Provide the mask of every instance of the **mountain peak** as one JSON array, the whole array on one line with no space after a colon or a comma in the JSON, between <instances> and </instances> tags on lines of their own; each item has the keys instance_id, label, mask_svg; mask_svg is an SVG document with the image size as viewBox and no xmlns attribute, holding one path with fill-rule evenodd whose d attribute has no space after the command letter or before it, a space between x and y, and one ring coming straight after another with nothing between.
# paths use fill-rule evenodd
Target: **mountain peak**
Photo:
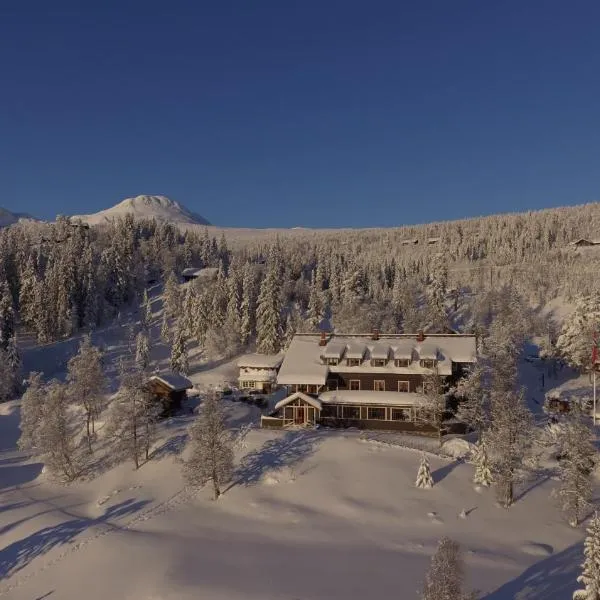
<instances>
[{"instance_id":1,"label":"mountain peak","mask_svg":"<svg viewBox=\"0 0 600 600\"><path fill-rule=\"evenodd\" d=\"M74 217L93 225L108 221L126 214L130 214L139 219L153 219L174 223L211 225L205 218L193 212L178 202L163 195L140 195L125 199L114 206L94 214L78 216Z\"/></svg>"}]
</instances>

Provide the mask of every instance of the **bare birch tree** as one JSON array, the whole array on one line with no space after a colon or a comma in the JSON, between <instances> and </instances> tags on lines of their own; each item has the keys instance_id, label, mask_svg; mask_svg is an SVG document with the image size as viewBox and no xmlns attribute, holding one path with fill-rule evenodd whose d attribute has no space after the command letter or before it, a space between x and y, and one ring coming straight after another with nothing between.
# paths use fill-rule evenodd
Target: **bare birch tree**
<instances>
[{"instance_id":1,"label":"bare birch tree","mask_svg":"<svg viewBox=\"0 0 600 600\"><path fill-rule=\"evenodd\" d=\"M92 442L95 431L95 422L99 416L104 406L104 394L106 386L106 381L102 364L102 355L100 349L92 345L90 336L86 334L80 345L78 354L69 360L68 365L67 380L69 384L68 392L71 400L82 407L85 415L86 439L89 451L93 452Z\"/></svg>"},{"instance_id":2,"label":"bare birch tree","mask_svg":"<svg viewBox=\"0 0 600 600\"><path fill-rule=\"evenodd\" d=\"M218 499L222 492L222 487L231 477L233 470L233 437L231 433L226 427L223 411L214 392L209 392L205 398L200 414L190 431L191 453L189 460L184 464L184 476L189 485L196 487L202 487L211 480L213 486L214 500Z\"/></svg>"}]
</instances>

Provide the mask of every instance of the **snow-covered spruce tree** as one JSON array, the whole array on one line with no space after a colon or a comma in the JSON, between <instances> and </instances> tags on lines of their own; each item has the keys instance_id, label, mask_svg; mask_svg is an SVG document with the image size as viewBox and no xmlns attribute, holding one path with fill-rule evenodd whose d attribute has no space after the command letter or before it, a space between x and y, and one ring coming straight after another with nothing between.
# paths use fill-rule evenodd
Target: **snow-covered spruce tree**
<instances>
[{"instance_id":1,"label":"snow-covered spruce tree","mask_svg":"<svg viewBox=\"0 0 600 600\"><path fill-rule=\"evenodd\" d=\"M147 288L144 289L143 298L140 314L140 322L141 330L148 334L153 316L152 309L151 301L150 301Z\"/></svg>"},{"instance_id":2,"label":"snow-covered spruce tree","mask_svg":"<svg viewBox=\"0 0 600 600\"><path fill-rule=\"evenodd\" d=\"M166 343L170 342L170 338L171 334L169 324L169 320L167 312L163 311L161 323L160 336L162 340Z\"/></svg>"},{"instance_id":3,"label":"snow-covered spruce tree","mask_svg":"<svg viewBox=\"0 0 600 600\"><path fill-rule=\"evenodd\" d=\"M192 282L187 288L184 295L178 322L183 329L183 330L187 338L193 336L194 324L194 309L196 301L196 289Z\"/></svg>"},{"instance_id":4,"label":"snow-covered spruce tree","mask_svg":"<svg viewBox=\"0 0 600 600\"><path fill-rule=\"evenodd\" d=\"M278 276L278 263L272 250L266 274L261 284L257 305L256 314L257 346L258 352L264 354L276 354L280 349L282 338L282 304L280 290L280 282Z\"/></svg>"},{"instance_id":5,"label":"snow-covered spruce tree","mask_svg":"<svg viewBox=\"0 0 600 600\"><path fill-rule=\"evenodd\" d=\"M592 343L594 332L598 327L600 322L600 294L596 293L592 295L577 297L574 311L564 322L563 326L556 342L556 348L559 354L573 367L578 369L582 372L587 372L591 369L592 351Z\"/></svg>"},{"instance_id":6,"label":"snow-covered spruce tree","mask_svg":"<svg viewBox=\"0 0 600 600\"><path fill-rule=\"evenodd\" d=\"M143 372L147 371L150 365L150 344L147 333L145 331L141 331L137 334L136 341L135 361L137 368Z\"/></svg>"},{"instance_id":7,"label":"snow-covered spruce tree","mask_svg":"<svg viewBox=\"0 0 600 600\"><path fill-rule=\"evenodd\" d=\"M15 316L13 306L12 296L7 282L0 283L0 348L6 350L10 339L14 336L15 330Z\"/></svg>"},{"instance_id":8,"label":"snow-covered spruce tree","mask_svg":"<svg viewBox=\"0 0 600 600\"><path fill-rule=\"evenodd\" d=\"M573 600L600 600L600 517L596 511L591 519L587 531L587 535L584 542L584 561L582 565L582 571L581 575L577 577L577 581L585 586L584 589L575 591L573 595Z\"/></svg>"},{"instance_id":9,"label":"snow-covered spruce tree","mask_svg":"<svg viewBox=\"0 0 600 600\"><path fill-rule=\"evenodd\" d=\"M491 397L491 414L490 427L485 433L485 439L489 456L491 472L496 488L497 499L504 508L510 507L514 501L514 486L520 479L527 461L531 456L531 449L533 430L533 421L532 416L525 404L523 391L517 392L510 391L506 392L493 390Z\"/></svg>"},{"instance_id":10,"label":"snow-covered spruce tree","mask_svg":"<svg viewBox=\"0 0 600 600\"><path fill-rule=\"evenodd\" d=\"M576 527L583 519L591 503L592 497L592 474L595 464L596 450L593 441L593 432L583 417L579 408L574 408L561 431L559 439L559 454L561 458L559 462L559 473L560 485L556 492L563 514L572 527Z\"/></svg>"},{"instance_id":11,"label":"snow-covered spruce tree","mask_svg":"<svg viewBox=\"0 0 600 600\"><path fill-rule=\"evenodd\" d=\"M188 484L194 487L202 487L211 480L213 486L214 500L218 499L222 492L222 486L230 480L233 470L233 438L230 431L226 428L224 414L215 393L209 393L205 398L199 415L190 430L190 438L191 452L189 460L184 463L184 476Z\"/></svg>"},{"instance_id":12,"label":"snow-covered spruce tree","mask_svg":"<svg viewBox=\"0 0 600 600\"><path fill-rule=\"evenodd\" d=\"M210 293L204 290L195 294L193 310L193 333L199 345L204 345L210 328L210 312L211 308Z\"/></svg>"},{"instance_id":13,"label":"snow-covered spruce tree","mask_svg":"<svg viewBox=\"0 0 600 600\"><path fill-rule=\"evenodd\" d=\"M448 275L447 267L443 255L436 255L433 260L429 277L429 285L427 290L428 310L428 314L432 330L440 333L448 324L448 315L445 307L445 303Z\"/></svg>"},{"instance_id":14,"label":"snow-covered spruce tree","mask_svg":"<svg viewBox=\"0 0 600 600\"><path fill-rule=\"evenodd\" d=\"M217 330L221 328L225 321L227 307L228 291L227 280L223 266L221 265L218 270L216 280L212 289L210 327Z\"/></svg>"},{"instance_id":15,"label":"snow-covered spruce tree","mask_svg":"<svg viewBox=\"0 0 600 600\"><path fill-rule=\"evenodd\" d=\"M107 436L113 440L115 455L120 459L131 460L134 464L136 469L140 468L142 457L149 458L149 450L153 440L154 432L154 425L161 411L161 405L154 400L147 388L144 375L138 368L128 372L121 366L121 382L120 387L111 404L107 424Z\"/></svg>"},{"instance_id":16,"label":"snow-covered spruce tree","mask_svg":"<svg viewBox=\"0 0 600 600\"><path fill-rule=\"evenodd\" d=\"M475 468L473 480L473 483L487 487L491 486L492 480L492 476L489 464L489 461L485 439L480 439L476 445L472 455L471 460Z\"/></svg>"},{"instance_id":17,"label":"snow-covered spruce tree","mask_svg":"<svg viewBox=\"0 0 600 600\"><path fill-rule=\"evenodd\" d=\"M173 372L178 374L187 375L189 368L188 358L185 333L182 327L178 321L175 325L173 340L171 348L170 367Z\"/></svg>"},{"instance_id":18,"label":"snow-covered spruce tree","mask_svg":"<svg viewBox=\"0 0 600 600\"><path fill-rule=\"evenodd\" d=\"M428 489L433 487L434 483L431 473L429 462L426 455L422 454L415 484L416 487L422 489Z\"/></svg>"},{"instance_id":19,"label":"snow-covered spruce tree","mask_svg":"<svg viewBox=\"0 0 600 600\"><path fill-rule=\"evenodd\" d=\"M106 385L102 362L102 354L99 348L92 345L90 335L84 336L79 348L78 354L71 358L68 363L68 370L67 375L69 399L74 403L82 407L85 417L86 439L89 451L92 452L92 441L95 430L95 422L99 416L104 406L104 396Z\"/></svg>"},{"instance_id":20,"label":"snow-covered spruce tree","mask_svg":"<svg viewBox=\"0 0 600 600\"><path fill-rule=\"evenodd\" d=\"M454 393L459 400L456 416L461 421L477 432L479 439L489 420L490 398L489 392L490 378L489 367L481 358L457 384Z\"/></svg>"},{"instance_id":21,"label":"snow-covered spruce tree","mask_svg":"<svg viewBox=\"0 0 600 600\"><path fill-rule=\"evenodd\" d=\"M254 275L250 264L246 263L243 268L242 287L242 296L240 308L240 341L243 346L247 345L252 337L254 332L255 298L255 288Z\"/></svg>"},{"instance_id":22,"label":"snow-covered spruce tree","mask_svg":"<svg viewBox=\"0 0 600 600\"><path fill-rule=\"evenodd\" d=\"M168 318L179 316L181 301L181 295L178 278L172 271L166 280L163 293L163 310L165 311Z\"/></svg>"},{"instance_id":23,"label":"snow-covered spruce tree","mask_svg":"<svg viewBox=\"0 0 600 600\"><path fill-rule=\"evenodd\" d=\"M438 547L432 558L430 567L426 575L424 588L421 595L421 600L465 600L473 596L464 592L463 588L465 576L464 564L460 545L455 541L443 536L439 542Z\"/></svg>"},{"instance_id":24,"label":"snow-covered spruce tree","mask_svg":"<svg viewBox=\"0 0 600 600\"><path fill-rule=\"evenodd\" d=\"M322 290L319 290L316 281L316 274L313 278L310 288L309 303L306 318L312 330L316 330L321 322L323 317L322 294Z\"/></svg>"}]
</instances>

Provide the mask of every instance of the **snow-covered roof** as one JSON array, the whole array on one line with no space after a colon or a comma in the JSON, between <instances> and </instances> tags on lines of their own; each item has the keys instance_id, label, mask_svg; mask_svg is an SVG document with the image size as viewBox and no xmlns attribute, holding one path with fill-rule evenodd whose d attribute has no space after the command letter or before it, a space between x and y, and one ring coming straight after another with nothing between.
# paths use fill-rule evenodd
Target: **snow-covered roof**
<instances>
[{"instance_id":1,"label":"snow-covered roof","mask_svg":"<svg viewBox=\"0 0 600 600\"><path fill-rule=\"evenodd\" d=\"M320 358L325 348L319 345L320 335L296 334L293 339L283 361L277 380L278 384L308 384L325 385L328 372L411 374L430 374L431 370L420 366L419 359L437 359L437 367L440 375L452 375L452 363L476 363L476 345L475 336L456 334L427 334L423 342L418 342L416 334L380 335L380 339L374 342L369 335L351 335L335 334L330 338L328 346L335 344L336 351L334 357L343 359L339 365L326 366ZM345 359L350 358L387 358L391 352L394 358L409 358L413 359L409 366L397 368L392 360L384 366L378 368L365 363L355 367L348 366ZM340 355L338 350L341 345L346 347L345 353Z\"/></svg>"},{"instance_id":2,"label":"snow-covered roof","mask_svg":"<svg viewBox=\"0 0 600 600\"><path fill-rule=\"evenodd\" d=\"M328 371L328 367L322 364L320 356L324 348L319 345L320 335L308 336L295 335L292 340L286 353L277 377L277 383L281 385L298 384L325 385Z\"/></svg>"},{"instance_id":3,"label":"snow-covered roof","mask_svg":"<svg viewBox=\"0 0 600 600\"><path fill-rule=\"evenodd\" d=\"M343 355L346 348L345 343L335 341L331 341L326 345L322 354L323 358L339 358Z\"/></svg>"},{"instance_id":4,"label":"snow-covered roof","mask_svg":"<svg viewBox=\"0 0 600 600\"><path fill-rule=\"evenodd\" d=\"M390 348L389 344L378 343L370 347L370 357L373 359L388 359L390 352Z\"/></svg>"},{"instance_id":5,"label":"snow-covered roof","mask_svg":"<svg viewBox=\"0 0 600 600\"><path fill-rule=\"evenodd\" d=\"M362 359L364 356L367 349L366 343L362 341L349 341L346 347L347 349L345 354L346 358Z\"/></svg>"},{"instance_id":6,"label":"snow-covered roof","mask_svg":"<svg viewBox=\"0 0 600 600\"><path fill-rule=\"evenodd\" d=\"M199 278L204 277L208 278L217 276L218 268L214 267L195 268L191 267L183 269L182 274L183 276L188 277Z\"/></svg>"},{"instance_id":7,"label":"snow-covered roof","mask_svg":"<svg viewBox=\"0 0 600 600\"><path fill-rule=\"evenodd\" d=\"M240 357L237 362L237 367L246 367L260 369L277 369L281 364L284 358L283 354L271 355L267 355L255 353L251 353Z\"/></svg>"},{"instance_id":8,"label":"snow-covered roof","mask_svg":"<svg viewBox=\"0 0 600 600\"><path fill-rule=\"evenodd\" d=\"M277 410L287 405L297 399L299 399L307 403L320 411L322 409L322 405L320 401L308 395L301 392L297 392L283 399L276 403L274 409Z\"/></svg>"},{"instance_id":9,"label":"snow-covered roof","mask_svg":"<svg viewBox=\"0 0 600 600\"><path fill-rule=\"evenodd\" d=\"M380 391L366 390L362 391L350 390L324 392L319 395L319 399L324 404L354 404L388 406L412 406L425 404L427 400L423 395L415 393L408 393L388 391Z\"/></svg>"},{"instance_id":10,"label":"snow-covered roof","mask_svg":"<svg viewBox=\"0 0 600 600\"><path fill-rule=\"evenodd\" d=\"M185 377L181 375L173 373L162 373L150 376L150 381L154 380L159 381L174 391L181 391L193 388L193 385L191 381Z\"/></svg>"}]
</instances>

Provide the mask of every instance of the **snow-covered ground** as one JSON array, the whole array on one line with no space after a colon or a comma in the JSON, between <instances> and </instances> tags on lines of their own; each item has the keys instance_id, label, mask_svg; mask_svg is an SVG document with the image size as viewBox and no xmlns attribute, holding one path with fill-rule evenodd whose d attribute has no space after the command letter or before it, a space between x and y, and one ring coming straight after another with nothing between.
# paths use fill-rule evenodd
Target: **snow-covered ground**
<instances>
[{"instance_id":1,"label":"snow-covered ground","mask_svg":"<svg viewBox=\"0 0 600 600\"><path fill-rule=\"evenodd\" d=\"M284 600L417 598L431 555L444 534L459 541L464 550L469 586L482 590L482 597L494 600L564 600L576 587L584 530L570 528L563 520L550 494L556 484L547 468L519 487L516 504L508 510L497 507L492 490L473 487L471 464L440 456L434 440L391 433L317 430L278 432L252 428L237 453L237 470L229 488L219 501L211 501L209 490L194 494L184 488L181 472L187 429L194 415L173 418L161 424L152 459L135 472L130 464L119 465L88 481L64 486L49 482L40 464L17 451L19 401L0 405L0 597L13 599L88 600L119 598L130 600L182 600L201 597L210 600ZM540 417L544 394L553 388L578 389L590 384L566 370L550 378L539 362L523 362L520 370L529 403ZM47 376L61 376L78 343L76 339L40 347L24 341L26 369L43 369ZM197 348L190 353L191 378L198 390L236 380L235 360L208 361ZM133 315L122 315L122 320L95 334L113 363L127 348L125 330ZM259 408L224 400L229 423L234 427L259 422ZM429 491L414 487L421 450L428 451L435 484ZM158 340L157 322L153 324L153 360L165 366L168 356ZM161 307L156 299L155 318Z\"/></svg>"}]
</instances>

